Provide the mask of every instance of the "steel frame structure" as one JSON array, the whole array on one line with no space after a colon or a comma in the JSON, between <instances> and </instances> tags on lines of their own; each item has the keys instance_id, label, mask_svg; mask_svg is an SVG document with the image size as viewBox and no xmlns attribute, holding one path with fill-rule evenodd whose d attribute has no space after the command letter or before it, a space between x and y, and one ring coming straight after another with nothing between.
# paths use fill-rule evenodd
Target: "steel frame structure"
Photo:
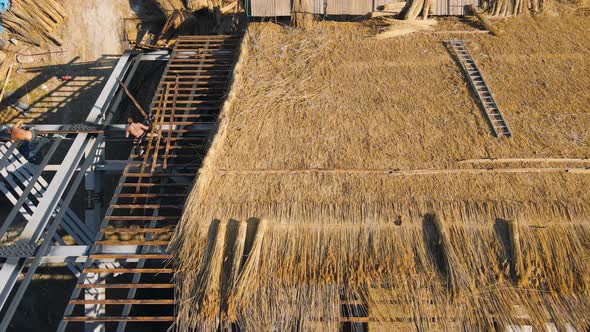
<instances>
[{"instance_id":1,"label":"steel frame structure","mask_svg":"<svg viewBox=\"0 0 590 332\"><path fill-rule=\"evenodd\" d=\"M101 174L105 171L122 171L126 163L119 161L108 161L104 160L105 138L104 133L95 134L79 132L70 141L57 134L41 143L50 145L39 165L30 163L17 149L19 144L6 143L0 146L0 190L14 206L6 219L0 227L0 241L19 215L26 221L24 228L16 238L14 244L0 247L0 331L6 331L38 267L43 264L54 263L65 263L76 276L80 275L80 266L85 260L91 244L96 235L103 214L103 208L97 199L101 193ZM125 125L111 125L124 95L116 79L129 85L141 61L166 61L169 57L169 51L157 51L146 53L130 50L122 55L87 118L84 124L123 132ZM84 218L80 218L68 207L83 180L88 200ZM72 142L59 166L49 164L57 150L65 141ZM137 250L137 246L119 246L107 248L113 254ZM34 127L39 130L63 130L71 125L40 125ZM76 245L66 245L57 230L62 230L75 240ZM55 172L49 182L43 176L45 172ZM114 260L106 260L104 264L116 264ZM18 280L21 275L20 285L14 290Z\"/></svg>"},{"instance_id":2,"label":"steel frame structure","mask_svg":"<svg viewBox=\"0 0 590 332\"><path fill-rule=\"evenodd\" d=\"M153 125L141 146L141 154L131 153L104 218L66 309L58 331L84 326L88 329L116 331L168 330L174 322L174 298L172 276L175 268L167 262L172 256L167 250L171 234L179 221L184 204L208 146L208 141L227 95L241 39L239 35L179 36L150 106L150 113L153 117ZM138 248L117 254L111 254L106 250L135 244ZM88 289L104 296L93 298L83 295ZM120 266L105 266L105 261L116 259Z\"/></svg>"},{"instance_id":3,"label":"steel frame structure","mask_svg":"<svg viewBox=\"0 0 590 332\"><path fill-rule=\"evenodd\" d=\"M163 273L170 275L173 269L163 269L165 261L171 257L166 248L167 242L159 239L180 218L178 214L199 167L199 160L226 96L241 36L195 36L182 38L174 51L128 52L122 56L83 125L35 125L35 129L51 134L42 144L49 145L39 165L30 163L18 151L18 143L0 145L0 189L14 206L9 216L0 227L1 240L18 216L23 216L27 223L13 245L0 247L0 332L6 331L38 267L43 264L65 263L79 280L58 330L64 330L70 322L82 322L86 331L104 331L108 322L117 322L117 331L125 331L128 322L170 322L173 317L138 317L132 311L132 305L173 305L172 298L140 300L144 289L172 289L169 281L161 284L145 283L146 275ZM113 123L124 94L117 80L128 86L141 61L161 61L169 61L150 108L156 114L144 155L132 154L127 161L105 159L105 132L109 132L109 140L124 132L125 125ZM119 224L111 221L143 225L143 241L105 240L105 235ZM102 177L107 171L122 175L107 210L101 205ZM87 202L82 219L68 208L82 182ZM58 164L50 164L59 146L70 143L65 158ZM110 299L106 288L127 289L126 299ZM109 320L105 304L121 306L121 317ZM113 284L112 279L121 274L130 276L130 284ZM75 245L66 245L60 235L69 234L75 241ZM135 233L137 228L114 228L116 232ZM50 182L42 176L53 172ZM82 306L82 312L74 311L74 306Z\"/></svg>"}]
</instances>

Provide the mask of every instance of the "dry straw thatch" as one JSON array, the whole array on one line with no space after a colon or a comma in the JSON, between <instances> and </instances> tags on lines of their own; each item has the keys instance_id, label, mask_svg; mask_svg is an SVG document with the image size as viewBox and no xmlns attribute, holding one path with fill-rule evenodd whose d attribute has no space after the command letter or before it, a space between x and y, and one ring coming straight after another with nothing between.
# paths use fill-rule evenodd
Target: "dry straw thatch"
<instances>
[{"instance_id":1,"label":"dry straw thatch","mask_svg":"<svg viewBox=\"0 0 590 332\"><path fill-rule=\"evenodd\" d=\"M370 28L358 24L322 23L304 32L267 23L250 25L231 94L220 118L219 129L190 197L172 247L177 258L178 329L211 331L224 322L235 322L248 331L337 331L342 304L360 304L375 329L452 329L481 330L525 322L539 328L551 320L560 329L569 324L582 331L590 326L587 315L590 310L590 176L586 170L590 148L589 114L590 42L584 35L590 26L590 17L567 19L543 18L499 23L505 33L501 37L474 36L469 44L515 134L513 139L493 139L458 68L444 48L441 35L423 34L384 40L372 39ZM450 24L441 21L435 29L443 29ZM511 158L495 161L487 158Z\"/></svg>"}]
</instances>

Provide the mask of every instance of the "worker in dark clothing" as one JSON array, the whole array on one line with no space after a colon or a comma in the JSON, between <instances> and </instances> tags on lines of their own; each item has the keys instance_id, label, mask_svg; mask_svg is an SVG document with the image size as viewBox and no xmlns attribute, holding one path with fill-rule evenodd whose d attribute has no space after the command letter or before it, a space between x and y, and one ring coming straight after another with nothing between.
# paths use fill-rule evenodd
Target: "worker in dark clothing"
<instances>
[{"instance_id":1,"label":"worker in dark clothing","mask_svg":"<svg viewBox=\"0 0 590 332\"><path fill-rule=\"evenodd\" d=\"M0 125L0 140L5 142L9 141L12 143L19 141L24 142L18 147L18 151L28 160L33 157L31 154L33 142L37 141L37 131L33 129L29 130L30 129L23 128L23 123L21 121L16 124L12 126L8 125Z\"/></svg>"},{"instance_id":2,"label":"worker in dark clothing","mask_svg":"<svg viewBox=\"0 0 590 332\"><path fill-rule=\"evenodd\" d=\"M34 129L32 130L27 129L22 126L23 125L22 121L12 126L8 125L3 125L0 127L1 131L0 137L0 141L8 141L12 142L21 141L31 142L37 140L37 133Z\"/></svg>"}]
</instances>

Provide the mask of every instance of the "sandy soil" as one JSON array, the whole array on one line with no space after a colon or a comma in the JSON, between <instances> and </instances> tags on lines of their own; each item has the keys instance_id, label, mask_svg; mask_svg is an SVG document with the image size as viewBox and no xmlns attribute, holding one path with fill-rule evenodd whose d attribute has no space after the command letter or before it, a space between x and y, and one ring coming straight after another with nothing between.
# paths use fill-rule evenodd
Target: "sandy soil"
<instances>
[{"instance_id":1,"label":"sandy soil","mask_svg":"<svg viewBox=\"0 0 590 332\"><path fill-rule=\"evenodd\" d=\"M123 49L120 33L121 18L131 16L131 11L128 0L63 0L66 9L68 18L62 34L67 49L71 50L80 56L80 60L85 61L92 61L98 59L105 54L120 54Z\"/></svg>"}]
</instances>

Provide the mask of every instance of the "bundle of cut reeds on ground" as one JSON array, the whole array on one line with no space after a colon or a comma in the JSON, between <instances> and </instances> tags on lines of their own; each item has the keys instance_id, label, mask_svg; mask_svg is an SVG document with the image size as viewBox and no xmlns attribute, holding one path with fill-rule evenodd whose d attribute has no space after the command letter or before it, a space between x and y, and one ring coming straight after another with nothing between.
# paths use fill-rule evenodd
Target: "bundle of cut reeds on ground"
<instances>
[{"instance_id":1,"label":"bundle of cut reeds on ground","mask_svg":"<svg viewBox=\"0 0 590 332\"><path fill-rule=\"evenodd\" d=\"M509 16L528 15L542 12L544 1L540 0L491 0L490 3L491 8L490 14L494 16Z\"/></svg>"},{"instance_id":2,"label":"bundle of cut reeds on ground","mask_svg":"<svg viewBox=\"0 0 590 332\"><path fill-rule=\"evenodd\" d=\"M204 8L208 8L212 9L215 5L216 3L220 3L222 1L220 0L190 0L186 2L190 10L199 10Z\"/></svg>"},{"instance_id":3,"label":"bundle of cut reeds on ground","mask_svg":"<svg viewBox=\"0 0 590 332\"><path fill-rule=\"evenodd\" d=\"M59 38L54 33L58 27L62 24L65 19L65 11L62 5L58 2L54 0L13 0L11 3L11 8L6 12L0 15L2 21L2 25L6 28L11 37L37 46L50 43L61 45Z\"/></svg>"},{"instance_id":4,"label":"bundle of cut reeds on ground","mask_svg":"<svg viewBox=\"0 0 590 332\"><path fill-rule=\"evenodd\" d=\"M213 12L216 8L223 14L232 12L238 8L244 8L243 4L243 0L189 0L186 2L189 10L197 11L206 8Z\"/></svg>"},{"instance_id":5,"label":"bundle of cut reeds on ground","mask_svg":"<svg viewBox=\"0 0 590 332\"><path fill-rule=\"evenodd\" d=\"M166 12L171 12L175 10L179 10L186 9L185 2L182 0L157 0L158 3L161 8Z\"/></svg>"},{"instance_id":6,"label":"bundle of cut reeds on ground","mask_svg":"<svg viewBox=\"0 0 590 332\"><path fill-rule=\"evenodd\" d=\"M570 326L581 331L589 328L590 296L590 167L590 120L589 71L590 41L585 37L590 18L537 18L500 22L505 33L497 38L475 35L469 45L515 135L509 140L493 138L460 71L442 44L445 37L427 34L383 40L368 38L369 28L353 23L320 23L307 30L283 28L267 22L250 26L231 93L220 119L219 128L187 204L172 247L179 264L176 279L178 306L177 327L182 330L211 331L225 322L234 322L247 331L338 331L343 305L365 313L371 329L382 330L486 330L524 323L542 329L548 322L560 329ZM435 28L444 31L444 19Z\"/></svg>"},{"instance_id":7,"label":"bundle of cut reeds on ground","mask_svg":"<svg viewBox=\"0 0 590 332\"><path fill-rule=\"evenodd\" d=\"M543 10L544 1L538 0L492 0L487 3L489 7L489 14L498 17L512 16L527 15L539 13ZM418 18L427 19L429 15L434 14L435 6L437 0L409 0L401 13L401 17L406 20L414 20Z\"/></svg>"},{"instance_id":8,"label":"bundle of cut reeds on ground","mask_svg":"<svg viewBox=\"0 0 590 332\"><path fill-rule=\"evenodd\" d=\"M309 0L296 0L292 2L291 24L293 27L302 28L306 29L311 27L314 19Z\"/></svg>"},{"instance_id":9,"label":"bundle of cut reeds on ground","mask_svg":"<svg viewBox=\"0 0 590 332\"><path fill-rule=\"evenodd\" d=\"M402 10L401 15L403 19L408 20L413 20L419 17L423 19L427 19L429 14L434 14L435 4L435 0L411 0L406 3L406 7Z\"/></svg>"}]
</instances>

